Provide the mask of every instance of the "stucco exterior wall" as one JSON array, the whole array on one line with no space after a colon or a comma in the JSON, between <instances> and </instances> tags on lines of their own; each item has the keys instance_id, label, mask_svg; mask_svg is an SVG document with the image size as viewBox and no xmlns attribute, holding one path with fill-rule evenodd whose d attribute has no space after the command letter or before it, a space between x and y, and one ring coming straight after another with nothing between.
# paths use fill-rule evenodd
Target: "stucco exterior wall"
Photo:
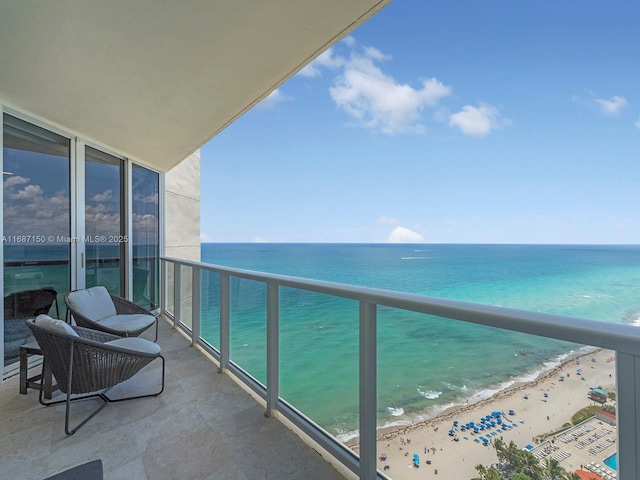
<instances>
[{"instance_id":1,"label":"stucco exterior wall","mask_svg":"<svg viewBox=\"0 0 640 480\"><path fill-rule=\"evenodd\" d=\"M197 261L201 261L200 236L200 210L201 206L200 191L200 151L198 150L165 174L165 256ZM191 292L192 276L191 269L183 268L181 274L181 280L184 293L181 304L181 321L191 327L192 311L192 296L187 292ZM170 311L174 310L172 305L167 305Z\"/></svg>"},{"instance_id":2,"label":"stucco exterior wall","mask_svg":"<svg viewBox=\"0 0 640 480\"><path fill-rule=\"evenodd\" d=\"M200 191L200 151L198 150L165 174L165 256L200 261L200 210L201 206Z\"/></svg>"}]
</instances>

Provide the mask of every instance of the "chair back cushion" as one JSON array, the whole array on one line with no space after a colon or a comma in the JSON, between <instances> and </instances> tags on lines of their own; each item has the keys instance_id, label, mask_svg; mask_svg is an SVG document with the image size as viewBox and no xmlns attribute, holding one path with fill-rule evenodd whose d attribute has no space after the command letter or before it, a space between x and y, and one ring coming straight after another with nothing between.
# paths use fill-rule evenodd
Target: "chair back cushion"
<instances>
[{"instance_id":1,"label":"chair back cushion","mask_svg":"<svg viewBox=\"0 0 640 480\"><path fill-rule=\"evenodd\" d=\"M104 286L95 286L88 289L70 292L67 297L71 308L90 320L97 321L104 318L116 315L116 309L109 293Z\"/></svg>"},{"instance_id":2,"label":"chair back cushion","mask_svg":"<svg viewBox=\"0 0 640 480\"><path fill-rule=\"evenodd\" d=\"M35 318L35 322L38 326L57 333L62 333L77 337L79 336L72 327L62 320L54 319L47 315L42 314Z\"/></svg>"}]
</instances>

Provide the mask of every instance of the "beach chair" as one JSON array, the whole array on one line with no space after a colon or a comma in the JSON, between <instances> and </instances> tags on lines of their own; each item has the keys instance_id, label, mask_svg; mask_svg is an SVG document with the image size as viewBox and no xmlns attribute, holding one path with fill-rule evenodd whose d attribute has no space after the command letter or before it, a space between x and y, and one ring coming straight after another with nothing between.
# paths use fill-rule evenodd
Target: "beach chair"
<instances>
[{"instance_id":1,"label":"beach chair","mask_svg":"<svg viewBox=\"0 0 640 480\"><path fill-rule=\"evenodd\" d=\"M158 319L147 310L136 304L120 297L110 294L104 286L95 286L88 289L72 291L65 295L64 301L77 325L101 331L122 337L136 337L155 324L155 333L154 342L158 338Z\"/></svg>"},{"instance_id":2,"label":"beach chair","mask_svg":"<svg viewBox=\"0 0 640 480\"><path fill-rule=\"evenodd\" d=\"M49 402L43 401L43 388L41 383L39 399L41 404L46 406L66 402L65 425L65 434L72 435L89 421L109 403L132 399L149 397L161 394L164 388L165 361L157 344L141 338L124 338L104 332L80 327L73 327L61 320L56 320L46 315L40 315L35 320L31 319L26 321L42 351L45 364L49 366L58 383L59 390L67 395L64 400ZM161 387L158 392L112 399L106 393L113 387L129 379L154 360L159 358L162 362ZM70 429L70 406L72 401L83 400L89 398L99 398L103 402L74 428Z\"/></svg>"}]
</instances>

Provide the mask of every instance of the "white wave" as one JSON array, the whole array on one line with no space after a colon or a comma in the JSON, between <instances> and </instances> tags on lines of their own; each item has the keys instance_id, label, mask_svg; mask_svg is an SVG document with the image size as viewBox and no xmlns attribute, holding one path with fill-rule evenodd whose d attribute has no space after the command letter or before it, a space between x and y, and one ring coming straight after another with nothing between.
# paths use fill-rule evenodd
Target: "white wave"
<instances>
[{"instance_id":1,"label":"white wave","mask_svg":"<svg viewBox=\"0 0 640 480\"><path fill-rule=\"evenodd\" d=\"M433 400L439 398L442 393L437 391L431 390L422 390L418 387L417 390L424 398Z\"/></svg>"},{"instance_id":2,"label":"white wave","mask_svg":"<svg viewBox=\"0 0 640 480\"><path fill-rule=\"evenodd\" d=\"M412 256L410 257L401 257L401 260L410 260L425 259L429 259L434 257L424 256Z\"/></svg>"},{"instance_id":3,"label":"white wave","mask_svg":"<svg viewBox=\"0 0 640 480\"><path fill-rule=\"evenodd\" d=\"M466 385L458 386L448 382L442 382L442 384L447 390L451 391L464 392L468 390L468 388Z\"/></svg>"},{"instance_id":4,"label":"white wave","mask_svg":"<svg viewBox=\"0 0 640 480\"><path fill-rule=\"evenodd\" d=\"M404 409L401 407L387 407L387 411L393 416L395 417L402 416L404 413Z\"/></svg>"},{"instance_id":5,"label":"white wave","mask_svg":"<svg viewBox=\"0 0 640 480\"><path fill-rule=\"evenodd\" d=\"M335 435L336 438L343 443L345 443L349 441L358 437L359 436L359 432L358 430L350 431L343 431L339 429L338 429Z\"/></svg>"}]
</instances>

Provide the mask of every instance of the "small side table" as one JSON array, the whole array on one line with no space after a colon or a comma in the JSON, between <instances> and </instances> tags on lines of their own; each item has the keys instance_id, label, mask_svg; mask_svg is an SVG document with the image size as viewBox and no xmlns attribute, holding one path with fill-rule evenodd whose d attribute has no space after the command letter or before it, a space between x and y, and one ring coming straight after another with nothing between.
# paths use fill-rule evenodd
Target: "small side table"
<instances>
[{"instance_id":1,"label":"small side table","mask_svg":"<svg viewBox=\"0 0 640 480\"><path fill-rule=\"evenodd\" d=\"M52 393L59 389L57 385L53 385L52 373L48 365L44 364L42 372L29 378L28 375L28 356L33 354L42 355L42 352L37 342L34 341L20 346L19 354L20 370L20 394L27 394L27 388L40 389L40 382L43 382L43 394L45 399L52 399Z\"/></svg>"}]
</instances>

